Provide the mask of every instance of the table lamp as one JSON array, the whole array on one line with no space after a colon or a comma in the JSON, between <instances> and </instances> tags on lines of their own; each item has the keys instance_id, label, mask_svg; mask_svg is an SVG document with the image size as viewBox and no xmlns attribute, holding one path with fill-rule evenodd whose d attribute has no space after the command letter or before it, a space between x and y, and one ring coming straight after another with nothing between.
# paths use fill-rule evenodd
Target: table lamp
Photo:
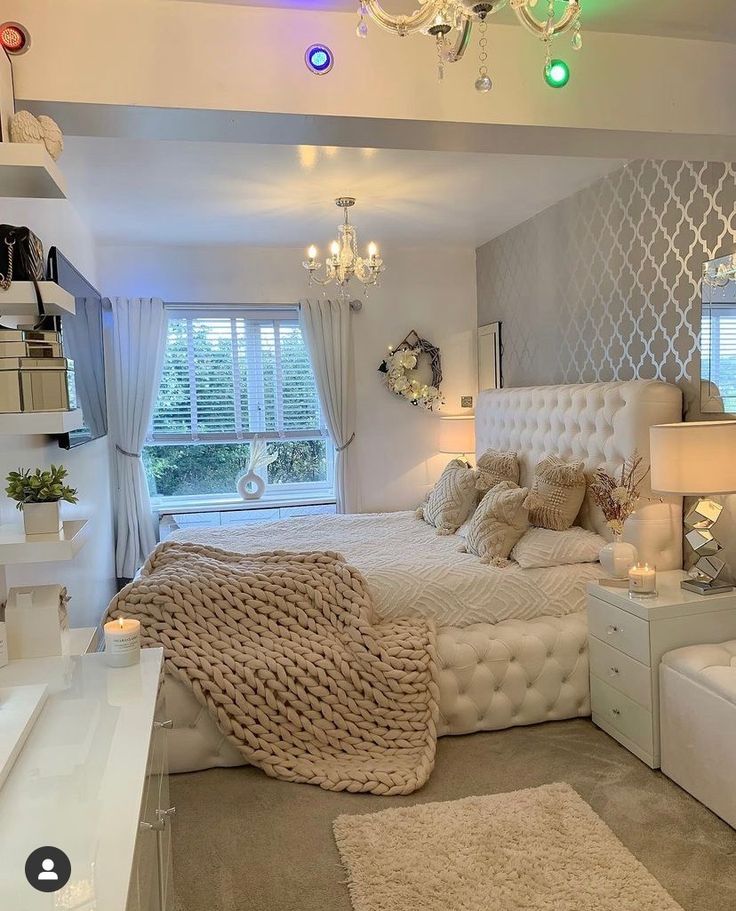
<instances>
[{"instance_id":1,"label":"table lamp","mask_svg":"<svg viewBox=\"0 0 736 911\"><path fill-rule=\"evenodd\" d=\"M685 516L686 539L698 557L696 565L697 576L682 581L681 587L704 595L728 592L734 587L719 579L727 565L720 555L724 549L711 531L722 511L723 506L704 495L736 493L736 421L713 421L658 425L650 427L651 485L653 492L699 497L698 503Z\"/></svg>"},{"instance_id":2,"label":"table lamp","mask_svg":"<svg viewBox=\"0 0 736 911\"><path fill-rule=\"evenodd\" d=\"M439 451L443 453L459 455L467 462L467 454L475 452L474 416L456 415L458 416L440 416Z\"/></svg>"}]
</instances>

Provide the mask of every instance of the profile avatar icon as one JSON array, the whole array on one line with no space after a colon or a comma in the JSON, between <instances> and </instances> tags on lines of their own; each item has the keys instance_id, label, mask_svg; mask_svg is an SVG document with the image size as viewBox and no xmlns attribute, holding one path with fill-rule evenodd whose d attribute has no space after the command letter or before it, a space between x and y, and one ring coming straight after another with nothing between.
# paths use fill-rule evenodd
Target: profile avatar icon
<instances>
[{"instance_id":1,"label":"profile avatar icon","mask_svg":"<svg viewBox=\"0 0 736 911\"><path fill-rule=\"evenodd\" d=\"M35 849L28 857L25 864L25 874L27 881L32 888L40 892L56 892L64 888L71 876L71 863L69 857L59 848L47 845Z\"/></svg>"},{"instance_id":2,"label":"profile avatar icon","mask_svg":"<svg viewBox=\"0 0 736 911\"><path fill-rule=\"evenodd\" d=\"M38 876L38 880L51 880L58 881L58 875L54 870L54 861L50 858L45 858L42 862L42 871Z\"/></svg>"}]
</instances>

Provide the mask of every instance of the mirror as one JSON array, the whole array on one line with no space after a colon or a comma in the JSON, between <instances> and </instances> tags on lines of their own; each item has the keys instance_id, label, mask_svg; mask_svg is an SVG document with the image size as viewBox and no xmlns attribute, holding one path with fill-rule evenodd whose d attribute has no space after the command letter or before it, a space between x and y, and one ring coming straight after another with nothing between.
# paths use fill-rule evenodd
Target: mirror
<instances>
[{"instance_id":1,"label":"mirror","mask_svg":"<svg viewBox=\"0 0 736 911\"><path fill-rule=\"evenodd\" d=\"M477 337L478 392L489 389L499 389L503 386L501 367L502 350L501 337L501 322L496 322L479 327Z\"/></svg>"},{"instance_id":2,"label":"mirror","mask_svg":"<svg viewBox=\"0 0 736 911\"><path fill-rule=\"evenodd\" d=\"M702 309L700 346L701 350L701 411L707 413L736 413L736 254L709 261L704 265L701 285Z\"/></svg>"}]
</instances>

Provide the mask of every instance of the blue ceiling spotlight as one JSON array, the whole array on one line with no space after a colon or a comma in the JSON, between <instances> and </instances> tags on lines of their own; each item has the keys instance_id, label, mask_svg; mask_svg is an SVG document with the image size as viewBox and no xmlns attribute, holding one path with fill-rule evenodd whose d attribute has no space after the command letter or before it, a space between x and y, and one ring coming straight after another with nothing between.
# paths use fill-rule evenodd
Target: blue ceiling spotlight
<instances>
[{"instance_id":1,"label":"blue ceiling spotlight","mask_svg":"<svg viewBox=\"0 0 736 911\"><path fill-rule=\"evenodd\" d=\"M332 68L334 61L334 56L331 50L325 44L314 44L307 48L305 55L305 61L307 66L310 71L317 75L323 75L329 72Z\"/></svg>"}]
</instances>

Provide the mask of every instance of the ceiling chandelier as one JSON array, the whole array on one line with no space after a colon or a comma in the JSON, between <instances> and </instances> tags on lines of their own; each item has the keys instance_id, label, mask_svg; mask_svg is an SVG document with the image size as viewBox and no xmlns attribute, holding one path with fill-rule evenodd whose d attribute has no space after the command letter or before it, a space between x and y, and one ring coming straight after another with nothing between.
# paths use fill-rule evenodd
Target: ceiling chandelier
<instances>
[{"instance_id":1,"label":"ceiling chandelier","mask_svg":"<svg viewBox=\"0 0 736 911\"><path fill-rule=\"evenodd\" d=\"M568 83L570 72L566 61L552 58L552 42L558 36L572 30L572 48L579 51L582 47L581 18L581 0L481 0L467 4L462 0L420 0L420 6L409 15L393 15L386 12L378 0L360 0L357 36L365 38L368 32L366 18L369 17L384 29L401 37L418 32L434 37L438 61L438 78L443 79L445 66L462 59L470 42L473 25L477 22L479 33L479 74L474 86L481 93L490 91L493 84L488 71L487 35L487 17L509 5L525 28L543 43L545 48L544 79L552 88L560 88ZM546 15L539 18L535 10L546 6Z\"/></svg>"},{"instance_id":2,"label":"ceiling chandelier","mask_svg":"<svg viewBox=\"0 0 736 911\"><path fill-rule=\"evenodd\" d=\"M330 256L326 259L324 277L316 275L323 265L317 261L318 252L314 244L307 249L307 260L302 265L308 270L310 285L315 284L325 286L333 282L337 283L339 299L347 299L349 295L349 283L354 277L365 286L377 285L380 274L384 269L383 262L378 255L378 248L374 242L368 243L366 259L358 255L357 233L355 227L349 221L349 208L356 204L355 198L344 196L335 199L335 204L344 211L344 222L338 226L339 239L332 241L330 248Z\"/></svg>"}]
</instances>

